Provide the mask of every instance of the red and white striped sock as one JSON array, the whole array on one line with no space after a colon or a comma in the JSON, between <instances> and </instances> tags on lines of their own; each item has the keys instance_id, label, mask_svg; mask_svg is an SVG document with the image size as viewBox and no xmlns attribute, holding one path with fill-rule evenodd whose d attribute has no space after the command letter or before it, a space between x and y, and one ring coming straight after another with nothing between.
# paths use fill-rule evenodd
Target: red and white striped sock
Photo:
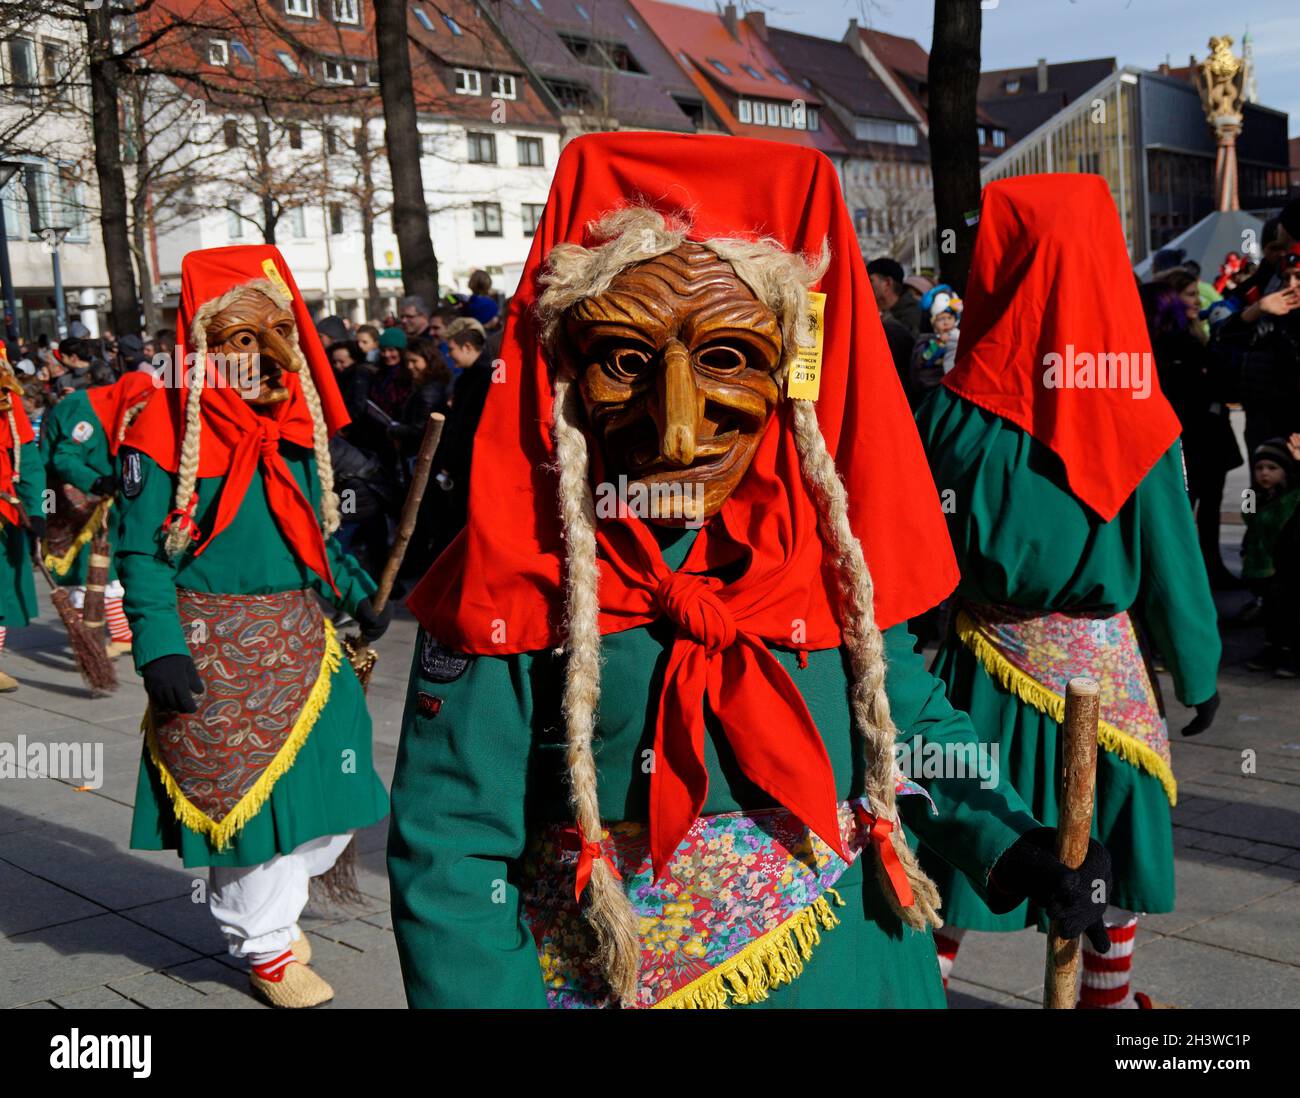
<instances>
[{"instance_id":1,"label":"red and white striped sock","mask_svg":"<svg viewBox=\"0 0 1300 1098\"><path fill-rule=\"evenodd\" d=\"M1087 939L1083 938L1083 972L1078 1007L1090 1009L1137 1009L1137 1004L1131 988L1132 957L1138 917L1129 911L1107 911L1106 922L1111 947L1108 953L1100 954L1093 950Z\"/></svg>"},{"instance_id":2,"label":"red and white striped sock","mask_svg":"<svg viewBox=\"0 0 1300 1098\"><path fill-rule=\"evenodd\" d=\"M7 634L7 627L0 626L0 652L3 652L4 647Z\"/></svg>"},{"instance_id":3,"label":"red and white striped sock","mask_svg":"<svg viewBox=\"0 0 1300 1098\"><path fill-rule=\"evenodd\" d=\"M947 989L949 978L962 940L966 932L964 929L950 926L945 926L942 930L935 932L934 939L938 955L939 964L944 988Z\"/></svg>"},{"instance_id":4,"label":"red and white striped sock","mask_svg":"<svg viewBox=\"0 0 1300 1098\"><path fill-rule=\"evenodd\" d=\"M110 640L121 643L132 643L132 634L123 607L123 597L105 597L106 626Z\"/></svg>"},{"instance_id":5,"label":"red and white striped sock","mask_svg":"<svg viewBox=\"0 0 1300 1098\"><path fill-rule=\"evenodd\" d=\"M277 983L283 979L285 967L296 959L290 949L282 952L273 951L261 953L253 953L249 955L251 971L265 981Z\"/></svg>"}]
</instances>

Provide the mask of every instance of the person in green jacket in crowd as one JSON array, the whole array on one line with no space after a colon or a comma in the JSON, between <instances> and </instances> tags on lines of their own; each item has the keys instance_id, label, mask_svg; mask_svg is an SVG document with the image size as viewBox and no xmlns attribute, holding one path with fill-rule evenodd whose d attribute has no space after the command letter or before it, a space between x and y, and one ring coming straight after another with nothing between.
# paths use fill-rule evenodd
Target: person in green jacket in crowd
<instances>
[{"instance_id":1,"label":"person in green jacket in crowd","mask_svg":"<svg viewBox=\"0 0 1300 1098\"><path fill-rule=\"evenodd\" d=\"M933 941L940 899L911 849L918 836L943 851L995 909L1011 909L1029 894L1105 945L1092 888L1110 872L1099 843L1078 872L1039 854L1046 831L1006 783L947 773L918 783L900 771L894 752L923 740L962 750L977 737L912 651L905 618L938 602L957 579L937 500L886 345L832 164L813 149L716 136L607 133L576 138L563 152L501 348L501 380L489 387L470 474L468 523L408 601L420 622L394 783L389 855L394 924L408 1000L415 1007L941 1007L944 1000ZM721 164L763 164L765 185L717 167Z\"/></svg>"},{"instance_id":2,"label":"person in green jacket in crowd","mask_svg":"<svg viewBox=\"0 0 1300 1098\"><path fill-rule=\"evenodd\" d=\"M1198 710L1184 736L1205 730L1217 710L1216 675L1221 651L1216 614L1184 486L1178 419L1160 390L1115 205L1104 180L1092 175L1044 175L994 182L984 192L957 363L916 416L963 573L950 614L951 629L933 665L953 705L967 711L983 744L996 751L1001 773L1044 824L1058 820L1057 775L1066 682L1077 675L1096 679L1102 688L1093 835L1109 850L1115 872L1106 919L1113 948L1104 959L1086 945L1080 1007L1150 1007L1149 996L1131 991L1130 970L1138 912L1171 912L1176 897L1170 808L1176 795L1166 723L1134 626L1140 623L1169 666L1178 700ZM945 927L936 938L946 979L965 930L1013 931L1045 922L1037 904L994 908L946 863L944 850L923 847L922 859L944 896Z\"/></svg>"},{"instance_id":3,"label":"person in green jacket in crowd","mask_svg":"<svg viewBox=\"0 0 1300 1098\"><path fill-rule=\"evenodd\" d=\"M360 684L316 596L354 615L367 642L381 635L389 619L371 608L372 581L331 536L338 522L327 436L348 421L305 305L278 250L257 244L192 252L183 260L176 371L129 427L121 454L118 565L134 640L134 659L149 698L131 838L133 849L177 849L186 866L210 866L209 906L234 955L248 962L253 990L273 1006L299 1008L326 1002L334 990L310 965L310 946L297 925L312 877L324 875L344 892L350 834L385 817L388 799L372 764L371 726Z\"/></svg>"},{"instance_id":4,"label":"person in green jacket in crowd","mask_svg":"<svg viewBox=\"0 0 1300 1098\"><path fill-rule=\"evenodd\" d=\"M117 515L112 509L117 482L115 461L125 417L141 407L154 386L153 374L136 372L126 375L113 384L72 392L59 401L45 416L39 443L54 506L43 538L44 563L57 583L74 588L71 601L79 610L83 606L91 555L107 556L103 601L110 656L118 656L131 651L131 635L123 607L123 590L111 558Z\"/></svg>"},{"instance_id":5,"label":"person in green jacket in crowd","mask_svg":"<svg viewBox=\"0 0 1300 1098\"><path fill-rule=\"evenodd\" d=\"M3 654L9 628L24 626L39 613L30 555L45 529L44 499L45 479L38 447L21 401L22 389L4 353L0 349L0 654ZM13 692L20 685L14 677L0 670L0 692Z\"/></svg>"}]
</instances>

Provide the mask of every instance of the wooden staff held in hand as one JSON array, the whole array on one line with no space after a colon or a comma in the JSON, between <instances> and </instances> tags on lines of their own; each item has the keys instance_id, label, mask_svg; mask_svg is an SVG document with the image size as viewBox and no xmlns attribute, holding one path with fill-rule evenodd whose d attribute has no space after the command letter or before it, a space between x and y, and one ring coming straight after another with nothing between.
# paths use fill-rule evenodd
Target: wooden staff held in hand
<instances>
[{"instance_id":1,"label":"wooden staff held in hand","mask_svg":"<svg viewBox=\"0 0 1300 1098\"><path fill-rule=\"evenodd\" d=\"M1099 683L1089 678L1075 678L1068 682L1061 754L1062 762L1058 789L1059 817L1056 833L1056 857L1070 869L1080 869L1088 852L1094 804L1100 699ZM1073 1009L1076 1003L1080 946L1080 938L1063 936L1059 923L1053 919L1048 936L1043 1007L1047 1009Z\"/></svg>"},{"instance_id":2,"label":"wooden staff held in hand","mask_svg":"<svg viewBox=\"0 0 1300 1098\"><path fill-rule=\"evenodd\" d=\"M417 456L411 482L401 513L395 540L380 579L377 591L370 601L372 615L379 617L384 611L413 533L435 455L445 422L444 414L435 412L430 415ZM344 639L344 647L364 690L367 686L377 659L375 651L359 636Z\"/></svg>"}]
</instances>

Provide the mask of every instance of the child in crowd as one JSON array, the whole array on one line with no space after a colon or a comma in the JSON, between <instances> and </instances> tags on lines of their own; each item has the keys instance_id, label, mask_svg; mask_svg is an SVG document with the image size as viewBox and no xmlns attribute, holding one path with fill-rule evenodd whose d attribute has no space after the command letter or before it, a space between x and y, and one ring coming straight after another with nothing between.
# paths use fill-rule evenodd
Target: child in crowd
<instances>
[{"instance_id":1,"label":"child in crowd","mask_svg":"<svg viewBox=\"0 0 1300 1098\"><path fill-rule=\"evenodd\" d=\"M921 304L930 321L931 332L922 334L914 346L912 358L912 384L919 397L938 386L947 372L952 369L960 333L958 327L963 302L949 286L942 283L924 296Z\"/></svg>"},{"instance_id":2,"label":"child in crowd","mask_svg":"<svg viewBox=\"0 0 1300 1098\"><path fill-rule=\"evenodd\" d=\"M1297 643L1300 639L1300 523L1295 517L1300 501L1300 434L1292 434L1288 439L1276 438L1265 441L1252 453L1252 480L1255 494L1254 507L1245 509L1246 531L1243 542L1243 576L1261 601L1265 630L1265 648L1245 665L1252 671L1273 671L1278 677L1295 678L1300 669L1297 659Z\"/></svg>"}]
</instances>

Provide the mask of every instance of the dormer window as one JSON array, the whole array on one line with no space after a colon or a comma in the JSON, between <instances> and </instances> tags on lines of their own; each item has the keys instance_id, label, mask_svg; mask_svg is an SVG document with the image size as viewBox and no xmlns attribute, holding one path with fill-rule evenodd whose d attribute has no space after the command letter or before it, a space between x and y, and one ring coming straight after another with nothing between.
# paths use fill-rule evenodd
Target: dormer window
<instances>
[{"instance_id":1,"label":"dormer window","mask_svg":"<svg viewBox=\"0 0 1300 1098\"><path fill-rule=\"evenodd\" d=\"M1007 94L1016 94L1020 89L1021 82L1019 78L1008 78L1004 83L1004 89Z\"/></svg>"},{"instance_id":2,"label":"dormer window","mask_svg":"<svg viewBox=\"0 0 1300 1098\"><path fill-rule=\"evenodd\" d=\"M208 61L212 66L225 67L229 65L229 43L224 39L215 39L208 40Z\"/></svg>"}]
</instances>

